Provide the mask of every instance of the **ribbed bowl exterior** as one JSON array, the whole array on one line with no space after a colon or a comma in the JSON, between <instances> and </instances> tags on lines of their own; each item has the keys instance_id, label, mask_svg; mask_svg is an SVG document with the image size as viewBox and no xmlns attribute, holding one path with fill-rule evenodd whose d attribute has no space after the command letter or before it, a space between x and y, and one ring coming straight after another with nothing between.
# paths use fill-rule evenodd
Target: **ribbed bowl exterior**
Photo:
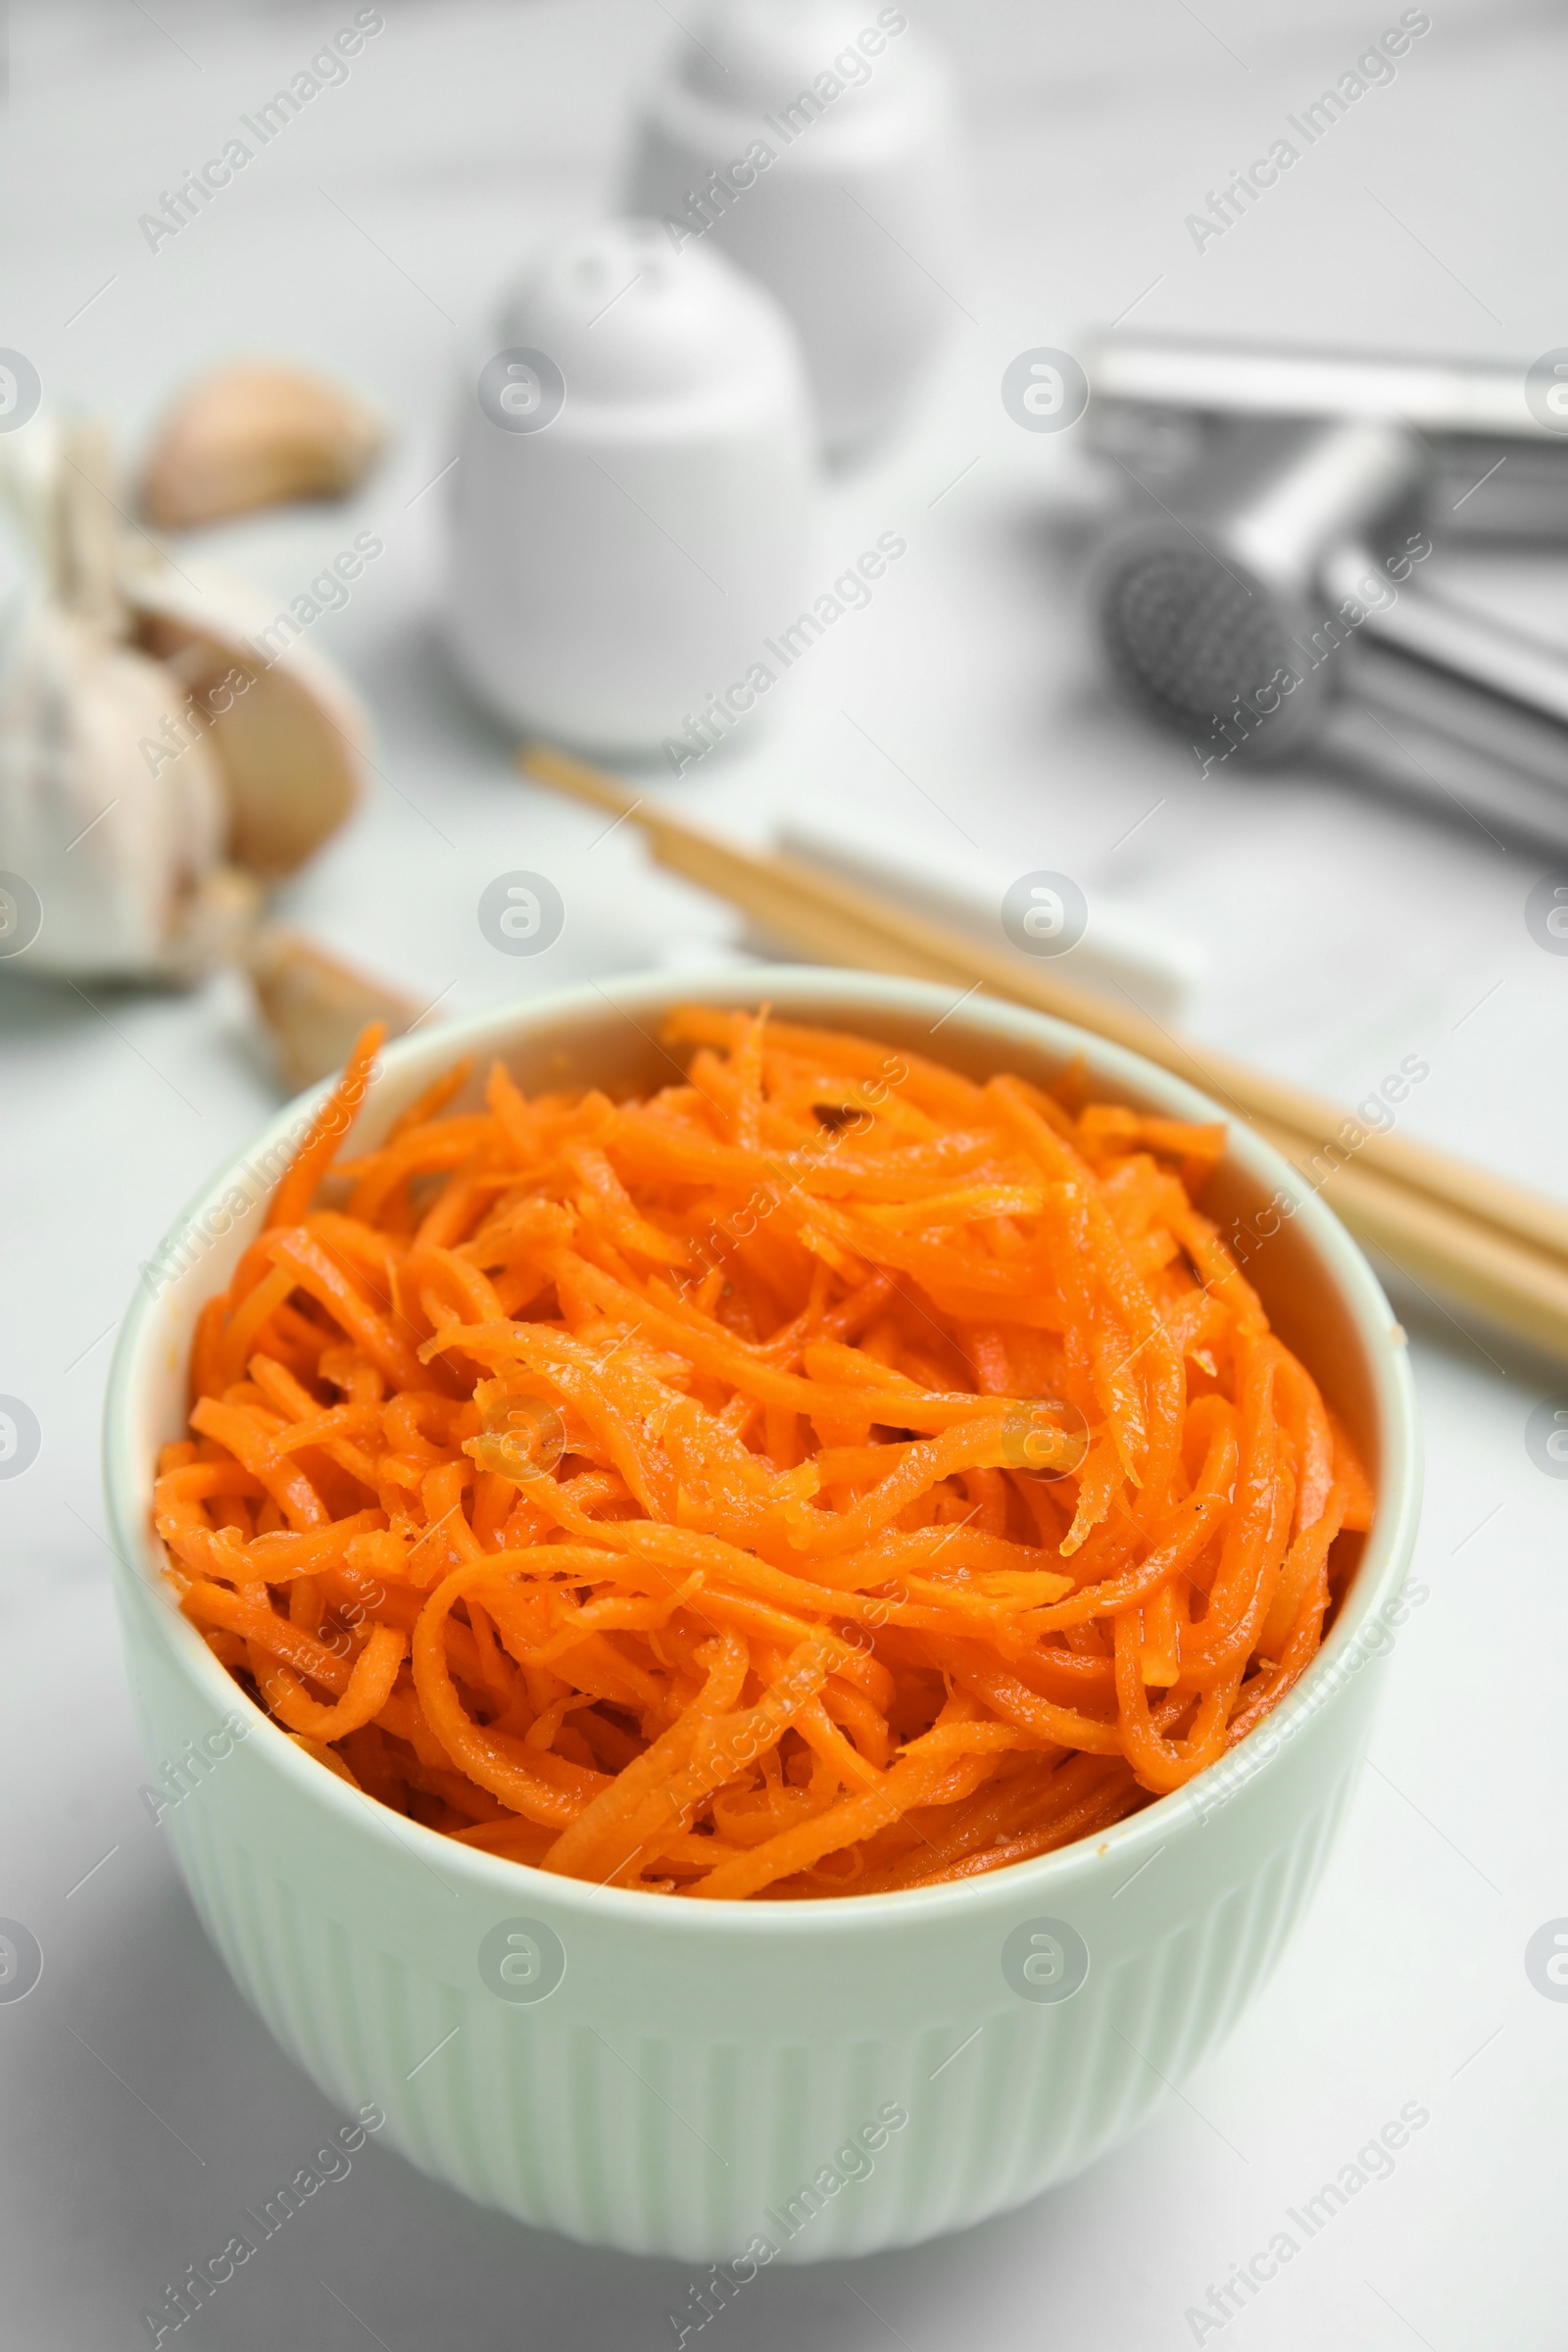
<instances>
[{"instance_id":1,"label":"ribbed bowl exterior","mask_svg":"<svg viewBox=\"0 0 1568 2352\"><path fill-rule=\"evenodd\" d=\"M1280 1710L1219 1769L1090 1842L963 1884L889 1896L786 1904L703 1904L588 1886L499 1861L403 1821L313 1764L245 1700L157 1585L135 1391L170 1335L151 1314L121 1346L109 1435L110 1501L125 1568L117 1585L127 1669L153 1787L189 1786L161 1815L204 1926L239 1986L282 2046L346 2112L375 2100L387 2114L384 2138L427 2173L528 2223L595 2243L729 2267L712 2291L721 2297L761 2261L817 2261L919 2241L1007 2209L1075 2173L1131 2132L1227 2033L1266 1976L1317 1880L1351 1792L1389 1645L1385 1621L1414 1542L1414 1472L1407 1378L1392 1338L1382 1369L1386 1474L1399 1479L1326 1651ZM539 2000L501 1987L481 1948L514 1922L558 1940L564 1974ZM1087 1974L1066 1998L1029 1990L1003 1948L1021 1930L1065 1928L1087 1956ZM1151 1071L1139 1092L1191 1116L1189 1091ZM433 1056L409 1051L405 1092L428 1081ZM228 1715L244 1729L220 1757L210 1737ZM1040 1028L1102 1060L1109 1050L1042 1022ZM1389 1312L1363 1267L1367 1318ZM872 1027L877 1007L859 1001L843 1016ZM227 1277L195 1268L199 1297ZM878 981L903 1004L928 992Z\"/></svg>"}]
</instances>

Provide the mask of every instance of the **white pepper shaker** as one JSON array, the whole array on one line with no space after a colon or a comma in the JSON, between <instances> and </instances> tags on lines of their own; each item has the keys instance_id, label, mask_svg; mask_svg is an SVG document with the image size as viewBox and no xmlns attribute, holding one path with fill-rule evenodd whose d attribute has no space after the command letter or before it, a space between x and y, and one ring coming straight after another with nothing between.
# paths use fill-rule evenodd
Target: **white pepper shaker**
<instances>
[{"instance_id":1,"label":"white pepper shaker","mask_svg":"<svg viewBox=\"0 0 1568 2352\"><path fill-rule=\"evenodd\" d=\"M817 431L795 334L775 300L710 248L677 253L657 223L616 220L573 232L550 249L500 303L484 359L466 385L451 497L453 535L449 636L458 664L483 701L509 725L608 753L637 756L685 735L716 698L733 720L731 689L760 659L761 638L798 611L806 581Z\"/></svg>"},{"instance_id":2,"label":"white pepper shaker","mask_svg":"<svg viewBox=\"0 0 1568 2352\"><path fill-rule=\"evenodd\" d=\"M626 181L627 209L662 220L673 250L717 245L775 292L800 331L829 450L847 454L880 437L907 402L925 364L961 318L957 219L960 207L956 140L946 67L913 29L904 9L858 0L712 0L690 33L675 42L640 112Z\"/></svg>"}]
</instances>

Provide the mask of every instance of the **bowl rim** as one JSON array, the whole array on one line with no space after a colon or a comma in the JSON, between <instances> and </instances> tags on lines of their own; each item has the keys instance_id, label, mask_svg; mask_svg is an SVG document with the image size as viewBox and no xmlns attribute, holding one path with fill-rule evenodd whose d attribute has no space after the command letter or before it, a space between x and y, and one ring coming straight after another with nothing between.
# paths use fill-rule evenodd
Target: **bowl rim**
<instances>
[{"instance_id":1,"label":"bowl rim","mask_svg":"<svg viewBox=\"0 0 1568 2352\"><path fill-rule=\"evenodd\" d=\"M134 1402L145 1356L161 1340L156 1294L139 1284L119 1335L105 1394L103 1470L116 1580L176 1663L221 1714L239 1704L250 1712L259 1754L300 1796L425 1868L421 1841L467 1892L511 1911L528 1903L658 1934L785 1937L906 1930L919 1920L950 1921L1072 1899L1085 1879L1148 1862L1176 1837L1206 1824L1200 1793L1223 1773L1232 1791L1267 1779L1296 1732L1335 1699L1369 1653L1351 1656L1366 1625L1396 1594L1413 1547L1422 1495L1420 1432L1405 1336L1362 1251L1302 1176L1260 1137L1197 1089L1132 1052L1073 1024L990 996L957 1001L938 984L817 965L750 965L648 973L564 988L393 1042L377 1059L376 1075L416 1068L427 1081L466 1053L506 1053L552 1024L610 1011L652 1014L693 1001L731 1006L771 1001L784 1017L847 1024L883 1013L939 1013L987 1039L1086 1057L1092 1071L1164 1103L1173 1115L1225 1124L1228 1157L1295 1203L1295 1222L1339 1289L1366 1357L1383 1449L1378 1503L1354 1578L1328 1637L1298 1683L1258 1729L1276 1733L1272 1744L1253 1747L1256 1732L1181 1787L1101 1833L971 1879L880 1893L799 1897L782 1903L676 1901L552 1873L468 1846L385 1809L327 1771L290 1739L230 1678L194 1628L172 1605L158 1609L161 1544L141 1520ZM327 1098L331 1079L293 1098L201 1188L169 1229L159 1252L233 1188L238 1176Z\"/></svg>"}]
</instances>

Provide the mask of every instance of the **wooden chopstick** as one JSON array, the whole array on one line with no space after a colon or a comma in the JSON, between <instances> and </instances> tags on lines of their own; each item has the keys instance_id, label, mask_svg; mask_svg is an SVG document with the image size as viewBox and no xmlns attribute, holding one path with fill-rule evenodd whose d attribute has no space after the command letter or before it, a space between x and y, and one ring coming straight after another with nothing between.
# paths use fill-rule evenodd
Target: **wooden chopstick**
<instances>
[{"instance_id":1,"label":"wooden chopstick","mask_svg":"<svg viewBox=\"0 0 1568 2352\"><path fill-rule=\"evenodd\" d=\"M1373 1170L1349 1164L1320 1188L1344 1223L1357 1238L1394 1261L1420 1289L1430 1286L1482 1311L1499 1326L1568 1363L1568 1260L1509 1237L1497 1228ZM1293 1133L1256 1120L1249 1122L1315 1184L1307 1153Z\"/></svg>"},{"instance_id":2,"label":"wooden chopstick","mask_svg":"<svg viewBox=\"0 0 1568 2352\"><path fill-rule=\"evenodd\" d=\"M644 830L659 863L742 907L754 921L817 960L980 991L1054 1014L1134 1051L1203 1091L1262 1133L1328 1197L1348 1228L1402 1266L1418 1283L1430 1282L1568 1362L1568 1207L1404 1136L1373 1132L1326 1100L1178 1037L1128 1001L1125 1006L1043 968L1038 970L917 912L781 853L755 853L696 826L600 769L545 744L529 744L517 754L523 772ZM1348 1123L1362 1130L1358 1144L1338 1140Z\"/></svg>"}]
</instances>

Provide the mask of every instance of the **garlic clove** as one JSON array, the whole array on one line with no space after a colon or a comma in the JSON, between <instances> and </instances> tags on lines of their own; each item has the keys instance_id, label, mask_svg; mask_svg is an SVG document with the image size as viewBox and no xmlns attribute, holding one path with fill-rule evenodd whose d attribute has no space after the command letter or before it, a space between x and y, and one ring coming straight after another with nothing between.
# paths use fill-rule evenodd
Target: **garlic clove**
<instances>
[{"instance_id":1,"label":"garlic clove","mask_svg":"<svg viewBox=\"0 0 1568 2352\"><path fill-rule=\"evenodd\" d=\"M280 1073L291 1089L297 1092L342 1066L360 1030L372 1019L385 1022L389 1036L403 1035L419 1016L419 1008L411 997L341 962L304 936L280 926L265 925L250 939L243 957L261 1015L270 1033Z\"/></svg>"},{"instance_id":2,"label":"garlic clove","mask_svg":"<svg viewBox=\"0 0 1568 2352\"><path fill-rule=\"evenodd\" d=\"M302 370L257 363L223 368L193 382L166 415L148 458L141 501L148 519L163 527L185 528L292 500L338 498L355 488L380 455L388 438L384 421L368 406L331 382Z\"/></svg>"},{"instance_id":3,"label":"garlic clove","mask_svg":"<svg viewBox=\"0 0 1568 2352\"><path fill-rule=\"evenodd\" d=\"M249 586L215 567L196 564L178 569L143 550L127 556L120 573L138 644L172 669L186 698L187 723L206 729L228 803L228 858L266 879L296 871L351 814L361 796L368 722L357 699L334 667L300 640L298 623L276 612Z\"/></svg>"}]
</instances>

